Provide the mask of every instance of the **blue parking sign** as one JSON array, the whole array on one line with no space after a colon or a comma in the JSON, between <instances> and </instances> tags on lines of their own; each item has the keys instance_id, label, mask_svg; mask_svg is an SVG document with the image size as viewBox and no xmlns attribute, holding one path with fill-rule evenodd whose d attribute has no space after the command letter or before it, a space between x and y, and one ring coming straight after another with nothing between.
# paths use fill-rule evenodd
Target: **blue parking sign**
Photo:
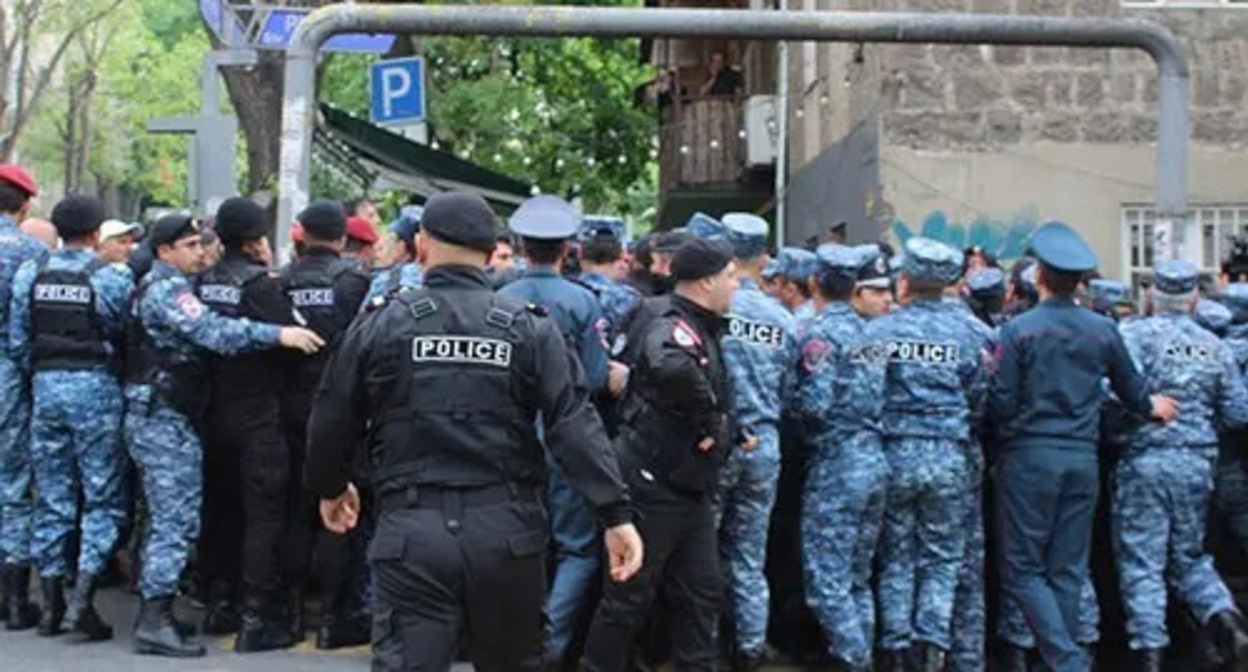
<instances>
[{"instance_id":1,"label":"blue parking sign","mask_svg":"<svg viewBox=\"0 0 1248 672\"><path fill-rule=\"evenodd\" d=\"M370 85L371 95L370 116L373 122L379 124L399 124L423 121L426 115L425 99L424 62L420 56L376 62L371 68Z\"/></svg>"}]
</instances>

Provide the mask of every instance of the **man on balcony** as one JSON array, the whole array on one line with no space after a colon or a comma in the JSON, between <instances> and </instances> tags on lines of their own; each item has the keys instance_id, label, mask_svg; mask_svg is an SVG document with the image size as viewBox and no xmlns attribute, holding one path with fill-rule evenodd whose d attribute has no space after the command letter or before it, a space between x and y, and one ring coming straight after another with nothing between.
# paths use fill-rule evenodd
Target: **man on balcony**
<instances>
[{"instance_id":1,"label":"man on balcony","mask_svg":"<svg viewBox=\"0 0 1248 672\"><path fill-rule=\"evenodd\" d=\"M736 96L741 94L744 87L744 81L742 75L734 69L725 66L725 55L721 52L713 52L708 65L708 78L700 89L700 95L704 97L711 96Z\"/></svg>"}]
</instances>

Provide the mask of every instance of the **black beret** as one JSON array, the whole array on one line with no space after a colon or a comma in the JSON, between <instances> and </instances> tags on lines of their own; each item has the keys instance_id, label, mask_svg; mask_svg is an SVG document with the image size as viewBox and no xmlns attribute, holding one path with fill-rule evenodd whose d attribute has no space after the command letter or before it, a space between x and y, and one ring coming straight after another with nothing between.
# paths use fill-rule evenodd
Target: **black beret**
<instances>
[{"instance_id":1,"label":"black beret","mask_svg":"<svg viewBox=\"0 0 1248 672\"><path fill-rule=\"evenodd\" d=\"M496 241L495 215L486 202L479 195L462 192L447 192L434 195L426 202L421 223L422 229L438 239L451 244L489 253L493 251Z\"/></svg>"},{"instance_id":2,"label":"black beret","mask_svg":"<svg viewBox=\"0 0 1248 672\"><path fill-rule=\"evenodd\" d=\"M335 241L346 237L347 221L347 216L342 204L336 201L319 201L308 206L297 218L304 230L305 234L324 241Z\"/></svg>"},{"instance_id":3,"label":"black beret","mask_svg":"<svg viewBox=\"0 0 1248 672\"><path fill-rule=\"evenodd\" d=\"M182 239L201 234L201 230L198 221L188 215L176 214L171 214L160 218L151 228L150 243L152 249L156 249L162 245L171 245Z\"/></svg>"},{"instance_id":4,"label":"black beret","mask_svg":"<svg viewBox=\"0 0 1248 672\"><path fill-rule=\"evenodd\" d=\"M682 244L674 253L670 264L671 276L679 281L699 280L720 273L734 259L734 252L731 244L723 240L709 240L696 238Z\"/></svg>"},{"instance_id":5,"label":"black beret","mask_svg":"<svg viewBox=\"0 0 1248 672\"><path fill-rule=\"evenodd\" d=\"M683 231L670 231L656 234L651 243L653 252L664 253L672 253L685 243L696 238L693 234Z\"/></svg>"},{"instance_id":6,"label":"black beret","mask_svg":"<svg viewBox=\"0 0 1248 672\"><path fill-rule=\"evenodd\" d=\"M90 233L98 229L106 218L104 207L98 199L88 196L69 196L61 201L53 208L50 218L58 234L63 238L75 237Z\"/></svg>"},{"instance_id":7,"label":"black beret","mask_svg":"<svg viewBox=\"0 0 1248 672\"><path fill-rule=\"evenodd\" d=\"M217 211L213 227L223 244L256 240L266 236L270 229L269 220L263 208L249 198L241 197L232 197L223 202Z\"/></svg>"}]
</instances>

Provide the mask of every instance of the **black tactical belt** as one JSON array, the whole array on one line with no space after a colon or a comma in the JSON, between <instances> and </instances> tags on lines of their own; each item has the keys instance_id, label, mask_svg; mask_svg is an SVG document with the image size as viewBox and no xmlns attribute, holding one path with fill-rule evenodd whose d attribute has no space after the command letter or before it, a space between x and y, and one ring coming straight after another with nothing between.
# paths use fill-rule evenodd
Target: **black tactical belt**
<instances>
[{"instance_id":1,"label":"black tactical belt","mask_svg":"<svg viewBox=\"0 0 1248 672\"><path fill-rule=\"evenodd\" d=\"M413 486L403 489L398 489L379 495L379 509L383 512L403 509L420 508L444 508L448 505L463 508L495 505L513 501L535 503L539 501L537 489L534 485L501 484L479 486L453 487L431 485Z\"/></svg>"}]
</instances>

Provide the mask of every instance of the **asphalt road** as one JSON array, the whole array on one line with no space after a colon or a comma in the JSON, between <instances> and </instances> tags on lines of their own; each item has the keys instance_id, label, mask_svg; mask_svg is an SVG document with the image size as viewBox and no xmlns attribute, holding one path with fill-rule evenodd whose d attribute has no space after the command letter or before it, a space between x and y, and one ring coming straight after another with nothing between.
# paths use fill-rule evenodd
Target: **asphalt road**
<instances>
[{"instance_id":1,"label":"asphalt road","mask_svg":"<svg viewBox=\"0 0 1248 672\"><path fill-rule=\"evenodd\" d=\"M233 637L204 639L208 652L204 658L181 660L132 654L131 634L138 607L138 598L122 594L117 588L101 592L98 603L102 616L115 628L115 639L102 643L82 643L70 636L46 639L38 637L33 631L14 633L0 630L0 670L10 672L270 672L363 672L369 669L369 653L367 647L329 652L316 651L311 633L303 643L291 650L258 654L238 655L232 651ZM197 612L186 604L180 604L178 613L183 620L196 620ZM462 665L455 668L456 672L470 671L472 666Z\"/></svg>"}]
</instances>

